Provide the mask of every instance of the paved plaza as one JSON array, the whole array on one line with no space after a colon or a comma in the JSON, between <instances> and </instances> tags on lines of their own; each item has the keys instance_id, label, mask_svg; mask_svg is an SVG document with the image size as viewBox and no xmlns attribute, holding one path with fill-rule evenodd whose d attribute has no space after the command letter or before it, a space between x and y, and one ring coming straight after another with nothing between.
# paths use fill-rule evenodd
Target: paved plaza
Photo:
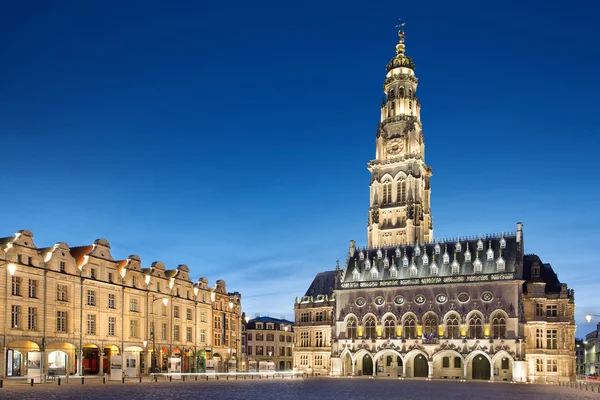
<instances>
[{"instance_id":1,"label":"paved plaza","mask_svg":"<svg viewBox=\"0 0 600 400\"><path fill-rule=\"evenodd\" d=\"M103 384L101 380L90 380L83 385L77 380L71 378L70 383L59 386L55 383L50 384L30 386L22 382L5 382L4 388L0 389L0 399L84 399L158 399L162 400L173 399L196 398L285 400L290 399L343 399L347 400L377 398L395 399L400 398L416 398L454 400L475 399L495 400L516 399L541 400L556 399L600 399L600 393L553 385L523 384L476 382L458 382L415 380L372 379L362 378L324 378L282 379L271 380L231 381L211 381L187 382L175 381L111 383Z\"/></svg>"}]
</instances>

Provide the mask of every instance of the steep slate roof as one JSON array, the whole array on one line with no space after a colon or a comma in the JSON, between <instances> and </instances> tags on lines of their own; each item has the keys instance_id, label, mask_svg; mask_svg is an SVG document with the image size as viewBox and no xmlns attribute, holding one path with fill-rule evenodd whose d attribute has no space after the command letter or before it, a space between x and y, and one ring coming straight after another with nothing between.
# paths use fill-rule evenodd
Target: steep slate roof
<instances>
[{"instance_id":1,"label":"steep slate roof","mask_svg":"<svg viewBox=\"0 0 600 400\"><path fill-rule=\"evenodd\" d=\"M546 283L545 290L546 292L555 293L559 293L561 290L561 284L556 273L555 273L550 264L544 264L538 256L534 254L529 255L525 255L523 263L523 279L529 281L542 281ZM536 263L540 264L540 278L531 278L531 272L532 266ZM526 283L524 286L524 292L527 293Z\"/></svg>"},{"instance_id":2,"label":"steep slate roof","mask_svg":"<svg viewBox=\"0 0 600 400\"><path fill-rule=\"evenodd\" d=\"M497 273L497 262L501 254L505 262L504 273L514 273L516 269L517 253L518 255L516 236L513 234L504 236L488 236L463 240L454 239L442 242L420 245L420 254L416 255L416 246L395 246L376 249L356 249L353 255L348 257L343 282L354 282L396 279L422 278L434 276L442 277ZM478 257L482 264L482 271L478 273L474 271L474 262ZM452 274L452 265L455 258L459 265L459 273ZM438 268L438 275L431 275L431 267L434 261ZM394 263L398 274L393 278L389 272ZM410 267L413 262L417 269L416 275L410 275ZM490 247L493 251L493 259L488 261L487 252ZM371 276L373 267L377 267L378 273L377 279ZM477 251L477 244L480 239L483 243L483 250ZM449 257L449 262L444 265L443 258L445 251ZM471 255L471 260L465 262L467 247ZM423 260L426 251L429 263L425 266ZM387 256L389 263L389 267L384 267L384 260ZM435 254L435 248L438 244L440 249L439 254ZM408 261L408 266L405 266L403 261L405 256ZM367 258L371 264L371 269L367 268ZM501 242L504 238L505 248L501 248ZM460 251L456 251L458 241L460 245ZM354 269L358 270L358 279L355 275ZM377 255L380 250L381 258Z\"/></svg>"},{"instance_id":3,"label":"steep slate roof","mask_svg":"<svg viewBox=\"0 0 600 400\"><path fill-rule=\"evenodd\" d=\"M332 296L333 294L335 278L335 271L325 271L317 273L317 274L305 294L305 296L310 296L325 295Z\"/></svg>"},{"instance_id":4,"label":"steep slate roof","mask_svg":"<svg viewBox=\"0 0 600 400\"><path fill-rule=\"evenodd\" d=\"M269 322L273 323L277 326L281 324L288 325L293 325L293 322L284 319L280 319L274 318L267 316L262 316L264 317L259 317L249 320L247 329L256 329L255 325L257 321L258 322L262 322L264 323Z\"/></svg>"}]
</instances>

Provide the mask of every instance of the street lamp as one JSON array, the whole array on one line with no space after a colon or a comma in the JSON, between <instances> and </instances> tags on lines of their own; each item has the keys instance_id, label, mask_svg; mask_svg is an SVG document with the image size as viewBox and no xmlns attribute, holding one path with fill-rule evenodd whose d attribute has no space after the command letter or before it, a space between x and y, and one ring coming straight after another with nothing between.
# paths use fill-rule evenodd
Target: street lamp
<instances>
[{"instance_id":1,"label":"street lamp","mask_svg":"<svg viewBox=\"0 0 600 400\"><path fill-rule=\"evenodd\" d=\"M151 332L150 332L153 345L152 361L151 370L153 373L156 369L156 350L155 329L155 320L154 303L158 300L162 300L163 306L167 306L169 300L168 297L157 297L153 295L153 316L152 327Z\"/></svg>"},{"instance_id":2,"label":"street lamp","mask_svg":"<svg viewBox=\"0 0 600 400\"><path fill-rule=\"evenodd\" d=\"M585 317L586 320L589 324L591 321L593 316L594 317L600 317L600 315L592 314L587 314Z\"/></svg>"}]
</instances>

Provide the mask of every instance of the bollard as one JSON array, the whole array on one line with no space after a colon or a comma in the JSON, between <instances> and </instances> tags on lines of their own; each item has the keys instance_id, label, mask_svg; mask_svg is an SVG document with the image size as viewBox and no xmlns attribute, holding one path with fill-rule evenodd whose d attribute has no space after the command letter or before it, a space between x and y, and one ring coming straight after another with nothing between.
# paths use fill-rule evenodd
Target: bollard
<instances>
[{"instance_id":1,"label":"bollard","mask_svg":"<svg viewBox=\"0 0 600 400\"><path fill-rule=\"evenodd\" d=\"M195 380L197 383L198 379L198 375L195 376Z\"/></svg>"},{"instance_id":2,"label":"bollard","mask_svg":"<svg viewBox=\"0 0 600 400\"><path fill-rule=\"evenodd\" d=\"M61 384L61 379L59 376L58 381L58 386L62 385Z\"/></svg>"},{"instance_id":3,"label":"bollard","mask_svg":"<svg viewBox=\"0 0 600 400\"><path fill-rule=\"evenodd\" d=\"M169 376L169 381L172 382L172 376Z\"/></svg>"},{"instance_id":4,"label":"bollard","mask_svg":"<svg viewBox=\"0 0 600 400\"><path fill-rule=\"evenodd\" d=\"M83 386L84 382L84 378L82 375L81 379L81 383Z\"/></svg>"},{"instance_id":5,"label":"bollard","mask_svg":"<svg viewBox=\"0 0 600 400\"><path fill-rule=\"evenodd\" d=\"M3 381L4 380L0 379L0 388L3 388Z\"/></svg>"},{"instance_id":6,"label":"bollard","mask_svg":"<svg viewBox=\"0 0 600 400\"><path fill-rule=\"evenodd\" d=\"M226 375L226 380L228 380L229 376L230 375Z\"/></svg>"},{"instance_id":7,"label":"bollard","mask_svg":"<svg viewBox=\"0 0 600 400\"><path fill-rule=\"evenodd\" d=\"M219 376L217 374L216 378L217 382L219 380Z\"/></svg>"},{"instance_id":8,"label":"bollard","mask_svg":"<svg viewBox=\"0 0 600 400\"><path fill-rule=\"evenodd\" d=\"M139 380L139 382L142 383L142 378L140 375Z\"/></svg>"},{"instance_id":9,"label":"bollard","mask_svg":"<svg viewBox=\"0 0 600 400\"><path fill-rule=\"evenodd\" d=\"M103 376L103 384L106 384L106 376Z\"/></svg>"},{"instance_id":10,"label":"bollard","mask_svg":"<svg viewBox=\"0 0 600 400\"><path fill-rule=\"evenodd\" d=\"M208 375L206 375L206 379L208 382Z\"/></svg>"},{"instance_id":11,"label":"bollard","mask_svg":"<svg viewBox=\"0 0 600 400\"><path fill-rule=\"evenodd\" d=\"M31 379L31 383L30 383L33 388L34 385L34 379Z\"/></svg>"},{"instance_id":12,"label":"bollard","mask_svg":"<svg viewBox=\"0 0 600 400\"><path fill-rule=\"evenodd\" d=\"M185 382L185 375L182 375L182 381Z\"/></svg>"}]
</instances>

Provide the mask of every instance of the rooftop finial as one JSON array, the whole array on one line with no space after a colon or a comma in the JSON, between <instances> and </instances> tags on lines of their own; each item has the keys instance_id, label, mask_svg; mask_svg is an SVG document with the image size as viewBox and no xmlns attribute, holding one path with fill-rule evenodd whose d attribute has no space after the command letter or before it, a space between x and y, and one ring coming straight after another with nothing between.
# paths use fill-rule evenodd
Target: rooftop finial
<instances>
[{"instance_id":1,"label":"rooftop finial","mask_svg":"<svg viewBox=\"0 0 600 400\"><path fill-rule=\"evenodd\" d=\"M403 55L405 50L405 46L404 43L406 36L405 32L403 27L405 26L406 22L401 21L399 18L399 22L396 26L397 29L398 27L398 35L399 39L398 43L396 47L396 51L398 55Z\"/></svg>"},{"instance_id":2,"label":"rooftop finial","mask_svg":"<svg viewBox=\"0 0 600 400\"><path fill-rule=\"evenodd\" d=\"M403 28L406 24L406 22L404 22L400 19L399 18L399 22L395 27L399 29L398 33L399 39L399 43L404 43L404 42L406 36L405 32Z\"/></svg>"}]
</instances>

